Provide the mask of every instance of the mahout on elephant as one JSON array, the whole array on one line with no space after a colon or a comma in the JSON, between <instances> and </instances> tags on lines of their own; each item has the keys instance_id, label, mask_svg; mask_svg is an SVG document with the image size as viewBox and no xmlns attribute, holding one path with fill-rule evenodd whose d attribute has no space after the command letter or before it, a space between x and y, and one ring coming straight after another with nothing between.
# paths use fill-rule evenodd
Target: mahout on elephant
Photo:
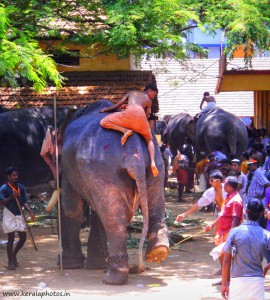
<instances>
[{"instance_id":1,"label":"mahout on elephant","mask_svg":"<svg viewBox=\"0 0 270 300\"><path fill-rule=\"evenodd\" d=\"M144 259L149 262L161 262L166 258L169 252L168 231L164 220L165 212L164 187L164 165L156 139L153 137L155 148L155 161L160 174L154 178L151 171L150 157L145 141L139 134L133 133L122 147L120 140L122 136L120 132L102 128L100 122L104 115L99 112L102 108L112 106L111 102L107 100L100 100L82 111L79 110L75 115L74 120L68 124L63 136L62 155L62 195L61 200L62 258L63 268L84 268L85 258L82 252L79 233L82 216L83 199L87 200L93 211L92 225L89 236L86 263L86 268L93 269L107 269L102 282L119 285L127 283L129 268L126 240L127 236L127 225L131 221L139 206L142 211L144 220L142 234L139 246L139 270L143 271L143 245L144 239L148 234L148 243Z\"/></svg>"},{"instance_id":2,"label":"mahout on elephant","mask_svg":"<svg viewBox=\"0 0 270 300\"><path fill-rule=\"evenodd\" d=\"M178 149L181 153L182 152L184 143L187 139L189 140L191 145L195 148L195 122L192 116L187 113L180 113L178 114L170 117L167 127L167 133L166 131L168 141L170 148L171 151L174 157L177 155L177 151Z\"/></svg>"},{"instance_id":3,"label":"mahout on elephant","mask_svg":"<svg viewBox=\"0 0 270 300\"><path fill-rule=\"evenodd\" d=\"M47 183L52 173L40 155L41 146L48 126L50 125L54 125L54 107L42 107L40 108L27 108L7 111L0 114L0 141L1 145L0 150L0 170L5 170L10 166L15 166L20 170L20 174L24 181L24 185L27 187L31 187ZM60 123L65 117L70 107L58 107L56 115ZM0 172L0 183L3 184L6 180L5 172Z\"/></svg>"},{"instance_id":4,"label":"mahout on elephant","mask_svg":"<svg viewBox=\"0 0 270 300\"><path fill-rule=\"evenodd\" d=\"M196 143L197 151L200 152L202 151L208 153L214 152L219 148L223 150L221 152L228 156L230 154L234 154L240 158L241 153L247 150L247 130L245 125L240 118L231 113L224 110L218 107L214 108L216 109L211 110L200 117L196 124Z\"/></svg>"}]
</instances>

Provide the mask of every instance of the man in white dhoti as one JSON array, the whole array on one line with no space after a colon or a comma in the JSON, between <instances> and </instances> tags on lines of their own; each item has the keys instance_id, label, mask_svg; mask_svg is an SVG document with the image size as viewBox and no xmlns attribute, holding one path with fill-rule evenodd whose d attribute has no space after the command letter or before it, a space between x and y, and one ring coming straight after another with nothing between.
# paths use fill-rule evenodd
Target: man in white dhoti
<instances>
[{"instance_id":1,"label":"man in white dhoti","mask_svg":"<svg viewBox=\"0 0 270 300\"><path fill-rule=\"evenodd\" d=\"M239 226L231 229L223 249L224 253L224 257L222 271L222 283L221 294L224 299L235 300L249 299L256 300L264 300L264 281L262 264L264 252L266 249L270 249L270 233L258 225L258 218L264 213L264 208L261 200L255 199L253 198L248 201L246 211L248 219Z\"/></svg>"},{"instance_id":2,"label":"man in white dhoti","mask_svg":"<svg viewBox=\"0 0 270 300\"><path fill-rule=\"evenodd\" d=\"M10 270L15 270L18 265L17 258L17 254L23 246L26 241L26 225L22 216L16 200L17 199L21 207L23 207L27 210L30 215L32 222L35 218L28 203L27 204L28 199L25 188L22 184L18 183L18 170L14 167L9 167L6 172L8 180L6 184L2 185L0 189L0 205L4 205L5 207L3 211L3 231L7 233L8 239L7 248L8 264L7 268ZM16 230L19 236L19 240L14 250L13 251L13 247L15 236Z\"/></svg>"}]
</instances>

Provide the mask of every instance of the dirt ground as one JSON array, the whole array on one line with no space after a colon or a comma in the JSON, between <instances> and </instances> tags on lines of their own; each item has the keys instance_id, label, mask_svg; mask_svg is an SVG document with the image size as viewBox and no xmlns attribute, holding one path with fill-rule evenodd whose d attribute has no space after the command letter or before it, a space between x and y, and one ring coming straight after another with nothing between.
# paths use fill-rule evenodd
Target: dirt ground
<instances>
[{"instance_id":1,"label":"dirt ground","mask_svg":"<svg viewBox=\"0 0 270 300\"><path fill-rule=\"evenodd\" d=\"M168 258L162 264L147 264L148 270L140 274L130 274L128 282L125 286L110 286L102 283L103 271L94 271L85 269L73 270L62 270L56 265L57 257L60 248L58 238L52 227L33 227L32 231L38 248L38 253L34 250L29 239L19 254L18 260L20 265L14 272L6 269L7 262L5 241L7 236L0 230L0 279L0 299L64 299L101 299L128 299L135 297L139 299L163 299L167 297L185 300L207 300L222 299L220 292L220 286L211 285L221 277L212 275L219 269L219 263L212 258L209 254L213 246L212 233L201 234L180 244L171 250ZM166 194L166 206L174 216L186 210L201 194L184 194L185 203L177 203L177 190L168 190ZM198 211L189 218L201 218L206 224L214 219L212 212L202 212ZM129 249L129 263L137 263L137 249ZM84 253L87 254L85 244L88 237L88 231L81 231L81 239ZM266 277L265 288L266 299L270 299L270 275ZM188 232L187 236L201 231L202 227L198 225ZM170 227L171 232L180 228ZM248 299L244 295L243 299Z\"/></svg>"}]
</instances>

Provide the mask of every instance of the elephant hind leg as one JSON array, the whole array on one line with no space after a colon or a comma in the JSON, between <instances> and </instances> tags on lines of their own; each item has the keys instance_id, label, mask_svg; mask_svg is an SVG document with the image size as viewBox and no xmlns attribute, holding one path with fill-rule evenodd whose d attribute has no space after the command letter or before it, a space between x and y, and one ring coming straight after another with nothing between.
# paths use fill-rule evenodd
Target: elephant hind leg
<instances>
[{"instance_id":1,"label":"elephant hind leg","mask_svg":"<svg viewBox=\"0 0 270 300\"><path fill-rule=\"evenodd\" d=\"M105 269L107 266L106 259L108 255L107 242L106 234L103 226L96 212L92 210L91 217L91 227L89 236L88 241L87 257L86 264L86 268L91 269Z\"/></svg>"},{"instance_id":2,"label":"elephant hind leg","mask_svg":"<svg viewBox=\"0 0 270 300\"><path fill-rule=\"evenodd\" d=\"M127 217L125 211L125 206L119 206L116 214L115 207L111 207L113 209L108 209L105 214L103 210L99 215L101 221L104 227L106 234L107 239L108 251L109 255L106 260L107 265L107 269L102 281L106 284L117 285L122 285L127 283L128 277L129 266L128 264L127 243L126 239L127 235ZM115 197L115 206L117 206L120 202Z\"/></svg>"},{"instance_id":3,"label":"elephant hind leg","mask_svg":"<svg viewBox=\"0 0 270 300\"><path fill-rule=\"evenodd\" d=\"M123 285L127 283L128 279L128 255L126 254L122 254L113 256L107 258L108 268L108 269L103 279L103 283L113 285Z\"/></svg>"}]
</instances>

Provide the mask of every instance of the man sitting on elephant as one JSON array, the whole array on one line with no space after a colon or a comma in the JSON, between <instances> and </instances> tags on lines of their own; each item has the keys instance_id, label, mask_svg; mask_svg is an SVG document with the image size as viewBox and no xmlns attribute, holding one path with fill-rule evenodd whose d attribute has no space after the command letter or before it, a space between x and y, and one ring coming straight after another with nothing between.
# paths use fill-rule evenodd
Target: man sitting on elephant
<instances>
[{"instance_id":1,"label":"man sitting on elephant","mask_svg":"<svg viewBox=\"0 0 270 300\"><path fill-rule=\"evenodd\" d=\"M132 91L128 93L117 103L109 107L101 109L100 112L109 112L121 107L127 100L128 102L127 106L125 110L108 115L103 118L100 123L102 127L109 129L113 129L121 132L124 134L121 140L121 144L124 145L127 139L134 131L142 135L147 143L148 149L150 155L151 163L151 167L152 173L155 178L159 173L155 163L155 150L151 132L147 118L149 117L151 111L152 101L158 94L158 90L155 84L149 84L145 87L144 92L136 91Z\"/></svg>"},{"instance_id":2,"label":"man sitting on elephant","mask_svg":"<svg viewBox=\"0 0 270 300\"><path fill-rule=\"evenodd\" d=\"M201 115L215 108L216 108L216 102L214 97L212 95L211 97L209 92L204 92L203 98L202 99L200 105L201 112L199 113L195 116L195 119L199 119ZM204 102L208 103L207 104L203 109L203 106Z\"/></svg>"}]
</instances>

